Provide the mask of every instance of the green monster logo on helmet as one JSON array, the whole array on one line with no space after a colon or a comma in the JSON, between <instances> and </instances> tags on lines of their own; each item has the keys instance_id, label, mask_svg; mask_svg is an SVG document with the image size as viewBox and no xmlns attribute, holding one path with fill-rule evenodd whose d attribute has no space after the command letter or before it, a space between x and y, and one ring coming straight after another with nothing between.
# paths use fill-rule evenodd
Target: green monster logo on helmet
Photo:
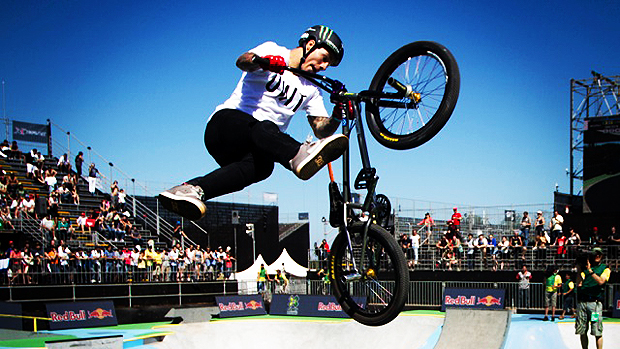
<instances>
[{"instance_id":1,"label":"green monster logo on helmet","mask_svg":"<svg viewBox=\"0 0 620 349\"><path fill-rule=\"evenodd\" d=\"M304 51L302 62L315 48L323 47L329 51L333 56L331 64L333 66L338 66L342 59L344 54L344 50L342 42L340 38L333 30L326 26L320 25L315 25L315 26L308 28L301 36L299 40L299 46L303 47ZM305 44L306 42L311 39L316 40L316 45L306 53Z\"/></svg>"}]
</instances>

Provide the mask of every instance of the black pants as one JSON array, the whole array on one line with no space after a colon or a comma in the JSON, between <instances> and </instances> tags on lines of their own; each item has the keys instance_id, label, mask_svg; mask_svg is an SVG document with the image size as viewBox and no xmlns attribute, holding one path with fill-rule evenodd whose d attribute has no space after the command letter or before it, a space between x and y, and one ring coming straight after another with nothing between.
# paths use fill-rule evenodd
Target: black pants
<instances>
[{"instance_id":1,"label":"black pants","mask_svg":"<svg viewBox=\"0 0 620 349\"><path fill-rule=\"evenodd\" d=\"M263 180L269 177L273 171L275 162L281 163L285 168L290 168L288 163L298 152L300 144L290 136L280 131L276 124L270 121L258 121L248 114L237 110L226 109L216 112L206 126L204 140L206 148L221 167L204 176L191 179L188 183L199 186L203 189L206 200L240 190L252 184Z\"/></svg>"}]
</instances>

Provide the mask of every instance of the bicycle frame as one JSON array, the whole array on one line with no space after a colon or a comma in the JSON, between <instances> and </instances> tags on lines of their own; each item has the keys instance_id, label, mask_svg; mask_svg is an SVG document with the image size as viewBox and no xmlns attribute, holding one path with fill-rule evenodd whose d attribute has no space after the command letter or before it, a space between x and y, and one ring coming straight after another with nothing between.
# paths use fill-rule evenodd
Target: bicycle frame
<instances>
[{"instance_id":1,"label":"bicycle frame","mask_svg":"<svg viewBox=\"0 0 620 349\"><path fill-rule=\"evenodd\" d=\"M330 94L334 98L343 102L351 102L352 108L346 108L342 120L342 133L349 138L353 127L355 127L362 167L356 178L354 185L355 189L366 189L367 193L363 204L351 203L350 170L350 153L348 148L342 156L343 172L342 192L344 204L343 215L344 225L340 227L340 233L346 233L348 241L349 252L353 255L351 236L347 228L349 209L357 209L370 214L365 224L362 239L362 246L366 246L368 229L376 214L377 209L376 200L376 186L379 178L376 174L376 169L371 166L363 125L363 121L360 112L361 102L372 103L373 99L390 98L401 98L409 95L412 104L417 103L415 95L396 80L392 79L387 82L397 89L398 93L382 93L374 91L365 90L358 93L348 93L341 82L310 72L288 67L286 69L297 75L302 76ZM353 259L353 267L357 272L346 279L351 281L361 278L364 273L358 270L355 260ZM364 265L366 254L366 248L362 248L360 265ZM410 103L396 102L390 102L392 105L396 103L404 105Z\"/></svg>"}]
</instances>

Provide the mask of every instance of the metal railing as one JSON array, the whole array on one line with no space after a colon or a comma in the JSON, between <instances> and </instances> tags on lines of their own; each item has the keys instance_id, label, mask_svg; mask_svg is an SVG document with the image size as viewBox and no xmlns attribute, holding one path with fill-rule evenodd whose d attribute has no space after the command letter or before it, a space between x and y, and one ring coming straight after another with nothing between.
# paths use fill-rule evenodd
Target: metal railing
<instances>
[{"instance_id":1,"label":"metal railing","mask_svg":"<svg viewBox=\"0 0 620 349\"><path fill-rule=\"evenodd\" d=\"M417 263L414 259L413 249L404 249L405 256L411 269L438 271L442 270L465 271L487 271L520 270L524 264L531 271L536 270L540 271L544 270L549 266L554 266L564 270L570 270L574 268L574 261L578 254L589 250L594 246L582 245L567 246L563 253L558 253L558 246L553 246L543 249L535 249L529 246L525 249L516 249L510 248L504 253L492 248L487 248L486 252L476 249L471 255L465 245L462 252L455 251L453 260L436 246L424 246L419 248ZM620 246L601 246L606 257L603 261L612 271L620 271ZM327 269L327 255L325 251L318 249L309 249L308 254L308 267L313 270Z\"/></svg>"},{"instance_id":2,"label":"metal railing","mask_svg":"<svg viewBox=\"0 0 620 349\"><path fill-rule=\"evenodd\" d=\"M444 291L447 288L484 289L504 289L506 293L504 302L507 308L511 308L521 310L541 310L545 308L544 289L544 284L540 283L530 283L528 291L521 293L518 282L479 282L457 281L410 281L406 306L413 307L436 308L441 308ZM307 294L322 295L330 294L330 284L320 280L307 280ZM614 294L620 290L620 284L608 284L605 289L604 304L604 309L608 310L612 308ZM558 295L558 303L557 309L561 312L563 301L563 296ZM390 282L385 280L381 285L388 287Z\"/></svg>"},{"instance_id":3,"label":"metal railing","mask_svg":"<svg viewBox=\"0 0 620 349\"><path fill-rule=\"evenodd\" d=\"M225 262L217 263L185 263L181 261L169 261L159 264L151 260L140 263L141 266L132 265L121 259L77 259L73 258L50 261L42 258L35 258L32 262L26 263L19 261L19 267L15 269L14 258L8 262L9 268L0 270L0 284L7 285L55 285L78 284L112 284L166 282L194 282L220 280L228 279L236 273L236 263L232 260L232 266L226 267Z\"/></svg>"}]
</instances>

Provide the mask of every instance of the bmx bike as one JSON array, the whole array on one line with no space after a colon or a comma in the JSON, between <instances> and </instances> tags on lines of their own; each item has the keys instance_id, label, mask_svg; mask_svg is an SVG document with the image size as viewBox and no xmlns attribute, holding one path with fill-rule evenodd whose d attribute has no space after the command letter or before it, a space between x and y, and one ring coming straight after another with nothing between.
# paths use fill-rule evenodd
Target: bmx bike
<instances>
[{"instance_id":1,"label":"bmx bike","mask_svg":"<svg viewBox=\"0 0 620 349\"><path fill-rule=\"evenodd\" d=\"M378 326L391 322L402 310L408 295L409 272L404 254L394 237L385 228L391 209L389 199L385 195L375 193L378 177L370 162L360 111L364 102L366 120L372 136L382 145L395 150L411 149L423 144L436 135L449 119L457 102L460 86L460 76L456 61L451 53L443 46L435 42L421 41L408 44L393 52L382 64L372 79L369 89L356 93L347 92L342 83L319 74L288 67L289 71L308 80L330 94L331 101L344 103L342 119L342 133L349 138L352 130L356 130L362 167L353 183L355 190L367 190L363 203L352 203L349 159L349 149L343 155L342 191L338 188L329 163L330 224L340 230L333 243L328 262L328 272L332 290L343 311L356 321L369 326Z\"/></svg>"}]
</instances>

